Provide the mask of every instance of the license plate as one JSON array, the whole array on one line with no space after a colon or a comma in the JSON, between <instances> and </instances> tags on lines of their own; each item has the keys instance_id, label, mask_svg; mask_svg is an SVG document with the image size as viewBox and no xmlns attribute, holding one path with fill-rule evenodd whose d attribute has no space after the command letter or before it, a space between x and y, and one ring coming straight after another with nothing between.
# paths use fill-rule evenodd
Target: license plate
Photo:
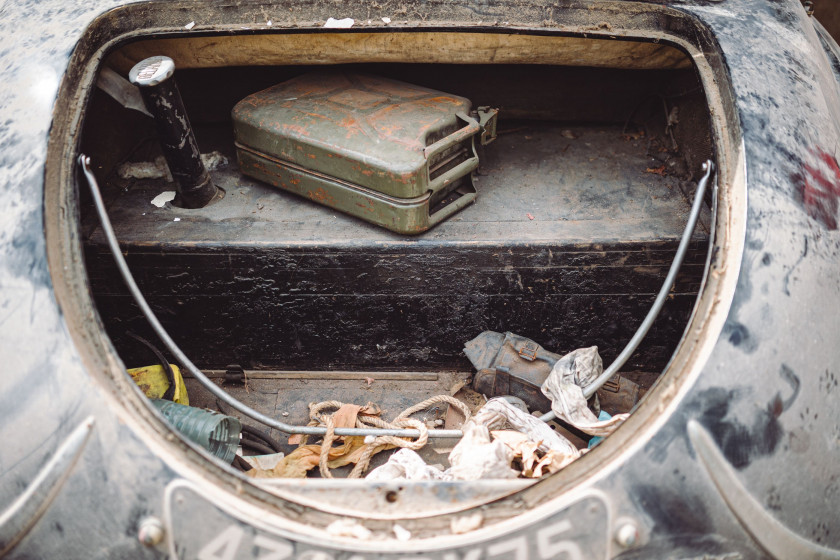
<instances>
[{"instance_id":1,"label":"license plate","mask_svg":"<svg viewBox=\"0 0 840 560\"><path fill-rule=\"evenodd\" d=\"M171 557L186 560L222 560L245 559L270 560L514 560L574 560L605 559L607 555L608 529L608 508L603 498L595 495L587 496L557 512L515 529L506 529L504 522L495 526L498 530L490 532L482 538L476 538L479 533L463 536L464 544L442 546L433 540L400 542L391 540L387 544L373 540L354 543L332 542L328 536L316 540L280 530L268 530L257 526L246 519L225 510L203 497L189 484L176 485L169 488L167 500L167 530Z\"/></svg>"}]
</instances>

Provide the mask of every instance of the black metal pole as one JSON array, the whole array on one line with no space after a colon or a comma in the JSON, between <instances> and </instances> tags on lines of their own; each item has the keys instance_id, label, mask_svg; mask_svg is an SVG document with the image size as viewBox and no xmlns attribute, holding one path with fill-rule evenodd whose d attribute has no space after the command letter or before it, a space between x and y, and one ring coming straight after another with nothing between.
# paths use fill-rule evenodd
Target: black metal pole
<instances>
[{"instance_id":1,"label":"black metal pole","mask_svg":"<svg viewBox=\"0 0 840 560\"><path fill-rule=\"evenodd\" d=\"M163 56L155 56L146 59L134 66L129 73L129 80L139 88L148 111L154 116L163 152L171 173L178 185L179 201L180 205L187 208L199 208L208 204L214 197L217 191L200 157L200 153L179 92L173 76L175 67L171 58Z\"/></svg>"}]
</instances>

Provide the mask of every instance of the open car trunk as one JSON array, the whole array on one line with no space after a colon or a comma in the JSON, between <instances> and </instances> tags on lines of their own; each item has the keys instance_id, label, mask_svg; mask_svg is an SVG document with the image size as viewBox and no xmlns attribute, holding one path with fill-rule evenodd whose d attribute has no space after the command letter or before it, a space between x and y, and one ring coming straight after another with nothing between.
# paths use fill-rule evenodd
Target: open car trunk
<instances>
[{"instance_id":1,"label":"open car trunk","mask_svg":"<svg viewBox=\"0 0 840 560\"><path fill-rule=\"evenodd\" d=\"M377 403L387 419L432 395L453 394L475 409L489 396L469 389L474 370L463 352L464 344L486 330L520 334L561 355L580 347L597 346L606 366L619 354L648 311L666 275L684 229L702 162L713 158L708 106L694 67L682 52L662 44L499 33L336 33L253 36L232 39L199 37L147 40L125 45L107 58L104 65L124 76L135 62L158 53L172 57L178 69L175 75L202 153L220 152L229 162L210 171L225 197L202 209L151 204L163 192L176 190L165 178L125 179L118 170L126 163L152 161L161 154L151 118L123 106L99 89L93 94L85 117L82 150L92 158L120 244L137 282L171 336L201 369L238 399L266 415L300 426L309 423L309 403L336 400L355 404ZM237 168L230 113L234 104L250 94L312 70L335 67L390 78L463 96L480 106L499 108L498 140L479 149L480 168L472 179L478 194L476 202L429 231L414 237L395 234L242 175ZM619 374L639 387L627 391L619 378L598 392L606 413L627 413L662 374L681 339L704 275L712 213L707 205L669 299L648 336ZM84 192L81 219L87 269L101 320L127 368L156 364L155 356L125 333L156 339L121 281L89 200ZM186 383L191 404L239 416L188 377ZM428 463L446 465L453 440L432 441L420 453ZM414 416L434 427L446 422L446 405ZM287 436L243 418L293 451ZM588 444L584 435L555 424L580 446ZM390 451L376 455L371 467L386 461Z\"/></svg>"}]
</instances>

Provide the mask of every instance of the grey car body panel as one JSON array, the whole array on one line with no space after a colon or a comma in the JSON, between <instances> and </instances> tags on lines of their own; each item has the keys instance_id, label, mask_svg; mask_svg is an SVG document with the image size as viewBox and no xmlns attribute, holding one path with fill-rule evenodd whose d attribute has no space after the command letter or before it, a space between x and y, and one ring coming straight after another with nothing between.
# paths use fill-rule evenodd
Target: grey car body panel
<instances>
[{"instance_id":1,"label":"grey car body panel","mask_svg":"<svg viewBox=\"0 0 840 560\"><path fill-rule=\"evenodd\" d=\"M831 64L798 0L685 1L669 2L666 8L694 16L708 43L716 45L729 80L745 155L747 193L746 236L735 293L724 327L701 371L654 435L585 488L537 508L561 510L573 503L577 492L595 492L610 504L610 520L631 519L640 527L640 546L624 551L612 542L608 553L628 558L695 557L748 558L784 554L751 537L718 490L691 444L686 426L694 419L706 429L737 474L738 483L786 530L826 549L840 550L840 406L836 406L840 390L840 234L837 228L840 172L833 163L840 147L840 102ZM10 557L157 557L167 554L166 546L146 548L137 541L137 523L147 515L164 516L164 489L182 476L200 487L218 483L225 473L217 466L199 467L167 461L167 446L180 445L189 456L199 453L180 442L156 443L106 381L79 352L59 303L48 264L44 228L45 169L55 100L77 42L98 40L85 30L95 19L122 2L95 0L79 4L55 1L7 3L0 24L4 38L0 177L0 351L4 387L0 394L0 513L6 510L25 492L60 446L91 415L95 420L91 434L69 474L10 553ZM230 24L250 25L255 14L265 13L279 26L317 28L329 17L355 17L360 27L379 12L365 3L294 2L282 5L135 5L135 14L154 23L157 8L170 13L169 32L194 20L199 26L221 12ZM425 3L421 14L408 10L405 19L418 26L484 28L492 21L541 25L549 32L558 13L588 6L582 2L530 3L511 14L504 3L488 2ZM326 524L331 516L279 500L264 500L279 516ZM514 497L485 509L486 525L530 504ZM619 15L622 2L594 2L593 34L610 11ZM466 546L430 541L392 544L392 551ZM255 505L259 492L246 488L238 499L228 485L214 491ZM105 16L113 26L128 25L117 15ZM491 537L461 535L460 539L475 543ZM528 535L527 522L519 530Z\"/></svg>"}]
</instances>

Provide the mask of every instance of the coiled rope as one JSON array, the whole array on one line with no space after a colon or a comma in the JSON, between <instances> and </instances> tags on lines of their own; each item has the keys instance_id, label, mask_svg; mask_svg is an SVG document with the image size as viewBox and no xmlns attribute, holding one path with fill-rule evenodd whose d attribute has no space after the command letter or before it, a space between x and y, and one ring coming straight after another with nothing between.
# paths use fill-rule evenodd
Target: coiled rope
<instances>
[{"instance_id":1,"label":"coiled rope","mask_svg":"<svg viewBox=\"0 0 840 560\"><path fill-rule=\"evenodd\" d=\"M411 415L429 408L436 404L446 403L457 408L468 420L471 415L470 409L462 402L448 395L437 395L429 398L406 409L390 422L373 415L357 414L355 428L368 428L372 427L389 429L412 428L416 429L421 433L417 439L412 439L386 435L366 437L363 451L347 478L360 478L367 469L371 459L375 454L387 448L408 448L416 451L425 446L429 439L427 427L424 422L410 418ZM328 467L329 454L334 442L343 436L335 437L335 423L332 414L324 414L329 410L337 410L346 404L335 400L309 404L310 414L309 426L326 426L326 432L321 443L319 459L319 468L322 478L334 478ZM306 445L308 437L303 436L300 445Z\"/></svg>"}]
</instances>

